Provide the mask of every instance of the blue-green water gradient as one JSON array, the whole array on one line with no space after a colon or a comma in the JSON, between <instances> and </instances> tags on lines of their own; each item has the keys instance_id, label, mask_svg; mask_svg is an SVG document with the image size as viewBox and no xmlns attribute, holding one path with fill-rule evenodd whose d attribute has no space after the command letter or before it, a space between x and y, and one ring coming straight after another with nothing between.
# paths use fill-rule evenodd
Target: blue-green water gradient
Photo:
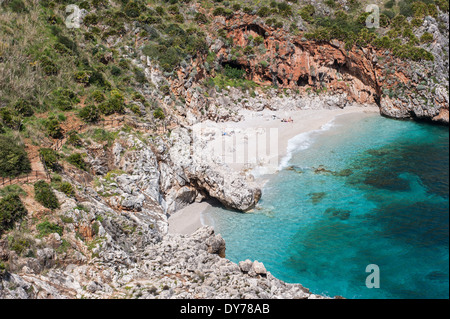
<instances>
[{"instance_id":1,"label":"blue-green water gradient","mask_svg":"<svg viewBox=\"0 0 450 319\"><path fill-rule=\"evenodd\" d=\"M273 275L287 282L300 283L315 293L350 298L449 298L449 214L449 128L408 121L397 121L381 117L376 114L351 114L337 117L329 128L297 137L299 151L294 153L284 169L271 177L264 187L262 199L254 212L245 214L212 207L204 216L226 240L228 258L236 262L247 259L262 261ZM380 288L366 288L366 266L370 264L377 264L380 270Z\"/></svg>"}]
</instances>

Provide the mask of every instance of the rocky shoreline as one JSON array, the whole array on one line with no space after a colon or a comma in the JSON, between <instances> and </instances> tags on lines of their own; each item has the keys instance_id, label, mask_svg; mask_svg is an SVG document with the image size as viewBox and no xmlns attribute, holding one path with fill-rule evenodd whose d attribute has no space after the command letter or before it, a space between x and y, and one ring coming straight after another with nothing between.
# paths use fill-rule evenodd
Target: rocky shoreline
<instances>
[{"instance_id":1,"label":"rocky shoreline","mask_svg":"<svg viewBox=\"0 0 450 319\"><path fill-rule=\"evenodd\" d=\"M280 118L299 110L347 110L352 107L373 106L384 116L402 119L419 119L449 125L448 84L448 13L438 11L435 18L427 15L415 29L415 37L420 37L426 32L433 37L433 42L420 44L435 57L434 61L413 62L395 57L390 50L370 46L346 48L346 42L335 40L326 41L307 39L302 21L293 26L299 32L291 32L288 24L277 27L260 16L239 10L229 15L207 13L198 3L189 4L192 23L203 16L211 21L195 30L203 48L187 54L171 68L161 68L152 48L164 51L169 48L162 42L150 47L149 42L181 32L175 39L183 43L190 31L174 24L160 30L138 19L139 11L127 11L130 15L118 11L103 22L99 18L107 13L103 5L82 9L93 25L83 27L83 39L71 40L54 26L53 31L59 42L52 43L62 64L66 64L64 56L78 47L90 52L82 62L90 70L79 69L70 76L73 86L101 89L99 98L107 99L102 92L123 71L124 90L130 90L125 108L125 95L113 94L122 104L119 110L105 110L105 117L119 115L127 119L127 124L102 130L106 139L79 138L78 145L70 150L90 168L88 172L64 161L61 170L50 172L73 187L73 195L54 190L61 206L55 209L47 209L35 200L33 185L24 184L28 214L0 239L0 298L162 298L324 298L310 292L300 284L288 284L273 277L259 261L246 261L236 264L226 259L225 242L211 227L204 227L189 235L169 233L168 217L190 204L212 198L228 208L245 212L254 208L261 196L261 189L248 168L236 171L217 157L206 161L208 139L194 141L193 124L206 122L223 123L244 121L242 110L256 113L266 111L278 112ZM25 64L33 71L37 65L48 68L43 77L36 80L35 87L58 73L50 55L31 57L25 56L17 62L19 71ZM50 143L40 144L31 138L34 147L52 144L43 131L26 131L27 136L37 134ZM93 48L89 43L100 31L103 38ZM226 68L234 70L234 75L223 81ZM59 15L43 18L53 26ZM90 99L83 95L83 111ZM77 116L70 114L68 119L78 123ZM39 225L47 227L45 234L38 229ZM11 26L18 24L11 14ZM12 45L17 42L10 31ZM1 42L3 51L10 46ZM154 128L153 133L141 127ZM91 57L97 61L89 66ZM17 53L28 52L23 47ZM33 19L24 15L24 21ZM7 53L0 61L6 61Z\"/></svg>"},{"instance_id":2,"label":"rocky shoreline","mask_svg":"<svg viewBox=\"0 0 450 319\"><path fill-rule=\"evenodd\" d=\"M56 233L40 238L19 231L11 232L10 238L27 241L29 253L25 255L9 249L8 238L4 238L0 243L0 259L6 261L8 266L0 272L0 298L202 298L325 298L311 293L300 284L288 284L273 277L260 262L247 260L236 264L226 259L224 240L210 227L203 227L190 235L168 234L168 215L196 200L212 197L228 207L244 211L254 206L262 193L251 175L232 171L224 163L203 163L191 153L192 140L188 128L179 127L166 139L149 140L144 136L121 132L112 146L106 149L103 145L91 144L88 148L88 160L96 175L90 176L78 170L66 170L63 178L70 181L77 188L77 199L71 198L60 192L55 192L61 205L60 209L45 213L37 211L30 214L24 223L36 217L64 225L64 231L60 234Z\"/></svg>"}]
</instances>

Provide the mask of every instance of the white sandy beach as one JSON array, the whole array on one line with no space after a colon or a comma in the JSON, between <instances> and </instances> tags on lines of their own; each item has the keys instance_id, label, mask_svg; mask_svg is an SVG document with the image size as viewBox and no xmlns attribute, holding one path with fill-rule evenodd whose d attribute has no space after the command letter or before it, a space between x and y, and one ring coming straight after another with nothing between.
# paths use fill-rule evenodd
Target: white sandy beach
<instances>
[{"instance_id":1,"label":"white sandy beach","mask_svg":"<svg viewBox=\"0 0 450 319\"><path fill-rule=\"evenodd\" d=\"M247 110L241 110L244 120L237 122L216 123L210 122L196 124L202 128L212 129L216 132L208 134L208 139L207 147L211 147L211 153L218 147L225 151L222 155L226 162L232 169L237 171L246 170L258 176L275 173L282 163L289 159L286 155L289 151L289 141L300 134L320 129L340 115L354 113L379 113L378 107L358 107L354 106L341 109L304 110L288 111L274 111L266 110L259 112L255 112ZM206 202L194 203L174 213L169 219L169 233L189 234L202 226L201 215L210 205ZM247 142L253 138L248 133L255 132L254 140L258 140L258 134L263 139L270 140L267 134L270 130L269 136L277 136L276 141L252 143ZM294 121L290 123L282 122L281 119L290 119ZM260 178L256 180L263 185L264 179ZM244 135L248 135L244 138L240 138ZM242 156L243 151L246 155Z\"/></svg>"}]
</instances>

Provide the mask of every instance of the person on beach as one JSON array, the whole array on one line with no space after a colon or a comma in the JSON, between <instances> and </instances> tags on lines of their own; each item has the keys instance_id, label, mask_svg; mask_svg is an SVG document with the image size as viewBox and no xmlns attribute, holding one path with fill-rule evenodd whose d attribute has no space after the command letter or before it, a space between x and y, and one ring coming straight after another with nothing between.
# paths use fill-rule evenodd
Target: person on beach
<instances>
[{"instance_id":1,"label":"person on beach","mask_svg":"<svg viewBox=\"0 0 450 319\"><path fill-rule=\"evenodd\" d=\"M287 123L293 123L293 120L290 116L289 119L283 119L280 121Z\"/></svg>"}]
</instances>

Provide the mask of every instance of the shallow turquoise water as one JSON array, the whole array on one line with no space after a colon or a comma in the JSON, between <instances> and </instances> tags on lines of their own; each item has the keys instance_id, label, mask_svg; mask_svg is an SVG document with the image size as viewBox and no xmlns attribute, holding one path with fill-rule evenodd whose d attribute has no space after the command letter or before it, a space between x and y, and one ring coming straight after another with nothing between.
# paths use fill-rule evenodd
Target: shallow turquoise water
<instances>
[{"instance_id":1,"label":"shallow turquoise water","mask_svg":"<svg viewBox=\"0 0 450 319\"><path fill-rule=\"evenodd\" d=\"M294 153L284 169L272 176L263 189L263 195L257 211L245 214L212 207L205 215L227 242L226 257L236 262L247 259L262 261L273 275L287 282L300 283L314 292L331 296L339 295L348 298L449 298L449 216L449 139L448 128L407 121L397 121L370 114L352 114L338 117L327 129L300 136L296 139L298 152ZM365 271L368 264L377 264L380 270L380 288L367 289L365 282L368 275Z\"/></svg>"}]
</instances>

